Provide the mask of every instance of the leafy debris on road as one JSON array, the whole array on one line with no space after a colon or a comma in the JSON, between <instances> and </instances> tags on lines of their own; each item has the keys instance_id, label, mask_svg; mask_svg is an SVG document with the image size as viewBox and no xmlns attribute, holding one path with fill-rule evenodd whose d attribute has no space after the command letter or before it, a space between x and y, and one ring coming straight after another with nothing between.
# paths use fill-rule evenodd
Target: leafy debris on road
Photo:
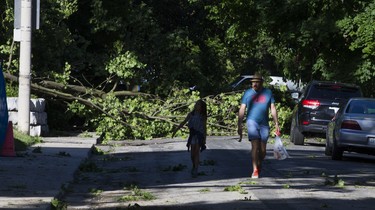
<instances>
[{"instance_id":1,"label":"leafy debris on road","mask_svg":"<svg viewBox=\"0 0 375 210\"><path fill-rule=\"evenodd\" d=\"M329 177L326 177L325 182L324 184L330 186L334 186L342 188L346 187L345 186L345 181L341 179L339 179L339 178L336 174L333 178Z\"/></svg>"},{"instance_id":2,"label":"leafy debris on road","mask_svg":"<svg viewBox=\"0 0 375 210\"><path fill-rule=\"evenodd\" d=\"M236 184L238 185L234 185L226 187L225 187L224 191L231 191L229 192L237 191L241 194L247 194L249 193L245 191L241 186L242 185Z\"/></svg>"},{"instance_id":3,"label":"leafy debris on road","mask_svg":"<svg viewBox=\"0 0 375 210\"><path fill-rule=\"evenodd\" d=\"M142 200L153 200L157 198L149 192L139 189L138 186L132 185L125 188L126 190L130 190L131 195L125 195L119 198L118 201L121 202L135 201Z\"/></svg>"}]
</instances>

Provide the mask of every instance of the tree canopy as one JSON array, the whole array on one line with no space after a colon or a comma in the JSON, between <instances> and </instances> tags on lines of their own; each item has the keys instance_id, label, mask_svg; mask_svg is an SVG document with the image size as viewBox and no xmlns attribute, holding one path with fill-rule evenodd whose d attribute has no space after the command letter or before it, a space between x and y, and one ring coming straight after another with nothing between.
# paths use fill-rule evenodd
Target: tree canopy
<instances>
[{"instance_id":1,"label":"tree canopy","mask_svg":"<svg viewBox=\"0 0 375 210\"><path fill-rule=\"evenodd\" d=\"M283 1L263 0L240 1L236 0L207 1L189 0L110 0L46 0L41 2L41 28L33 32L32 64L33 94L42 97L47 97L52 101L61 100L65 102L70 113L78 114L93 122L105 124L99 113L116 119L117 113L110 113L121 108L124 113L131 113L119 105L128 100L136 100L139 96L147 101L151 98L166 101L174 89L182 90L194 85L199 87L201 97L217 94L237 76L261 71L268 75L276 75L297 81L326 80L355 83L361 86L366 96L374 96L373 88L375 82L375 2L368 0L346 0L340 1L312 0L287 0ZM17 81L19 44L13 42L13 0L0 1L1 22L0 35L0 56L6 61L4 68L10 85ZM131 92L135 88L140 88L140 92ZM149 119L150 115L146 114L144 119Z\"/></svg>"}]
</instances>

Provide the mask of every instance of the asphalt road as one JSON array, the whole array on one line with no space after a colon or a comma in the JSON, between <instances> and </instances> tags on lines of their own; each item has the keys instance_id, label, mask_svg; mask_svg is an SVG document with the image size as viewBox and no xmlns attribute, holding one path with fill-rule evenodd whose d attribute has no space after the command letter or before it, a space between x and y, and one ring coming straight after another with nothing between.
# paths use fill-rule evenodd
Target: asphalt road
<instances>
[{"instance_id":1,"label":"asphalt road","mask_svg":"<svg viewBox=\"0 0 375 210\"><path fill-rule=\"evenodd\" d=\"M264 168L259 179L251 179L250 143L246 141L238 142L235 137L210 137L207 141L208 149L201 153L201 165L199 169L200 173L197 178L192 178L190 172L191 167L190 156L186 149L184 139L171 139L115 143L110 146L95 145L103 154L93 155L82 167L71 187L66 190L64 197L58 198L71 209L372 209L375 203L375 156L345 154L344 161L334 161L324 155L324 146L317 144L308 144L304 146L287 145L287 149L291 157L285 160L274 160L272 150L272 144L268 145L267 157L264 164Z\"/></svg>"}]
</instances>

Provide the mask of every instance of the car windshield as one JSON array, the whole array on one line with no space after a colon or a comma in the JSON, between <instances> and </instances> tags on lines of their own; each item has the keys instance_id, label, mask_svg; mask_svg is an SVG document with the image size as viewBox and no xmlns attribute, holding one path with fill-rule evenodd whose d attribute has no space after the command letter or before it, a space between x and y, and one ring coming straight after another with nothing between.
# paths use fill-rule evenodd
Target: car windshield
<instances>
[{"instance_id":1,"label":"car windshield","mask_svg":"<svg viewBox=\"0 0 375 210\"><path fill-rule=\"evenodd\" d=\"M334 84L317 84L313 86L311 90L310 95L311 98L332 99L348 99L354 97L360 97L361 95L360 89L359 89L355 87L351 87Z\"/></svg>"},{"instance_id":2,"label":"car windshield","mask_svg":"<svg viewBox=\"0 0 375 210\"><path fill-rule=\"evenodd\" d=\"M241 76L237 78L236 79L236 80L231 83L230 82L229 88L230 86L230 89L240 90L245 89L247 89L251 87L250 77L247 77Z\"/></svg>"},{"instance_id":3,"label":"car windshield","mask_svg":"<svg viewBox=\"0 0 375 210\"><path fill-rule=\"evenodd\" d=\"M232 87L234 87L244 78L240 76L241 77L237 77L232 83L231 82L229 86Z\"/></svg>"},{"instance_id":4,"label":"car windshield","mask_svg":"<svg viewBox=\"0 0 375 210\"><path fill-rule=\"evenodd\" d=\"M349 105L346 110L346 113L365 114L375 114L375 100L353 100Z\"/></svg>"}]
</instances>

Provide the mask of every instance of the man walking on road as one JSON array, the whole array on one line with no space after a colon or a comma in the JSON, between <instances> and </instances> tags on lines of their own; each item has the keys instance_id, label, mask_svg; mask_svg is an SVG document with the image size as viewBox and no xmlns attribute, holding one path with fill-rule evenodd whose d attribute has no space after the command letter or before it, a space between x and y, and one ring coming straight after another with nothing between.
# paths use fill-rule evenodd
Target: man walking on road
<instances>
[{"instance_id":1,"label":"man walking on road","mask_svg":"<svg viewBox=\"0 0 375 210\"><path fill-rule=\"evenodd\" d=\"M251 178L258 178L262 167L262 162L266 155L266 147L269 136L270 128L268 122L269 121L268 114L270 109L276 129L276 135L280 135L280 131L278 123L277 111L275 105L275 101L271 90L263 87L263 79L260 73L255 73L251 80L252 84L252 88L245 91L245 92L241 100L241 104L240 109L238 115L238 133L240 136L240 141L242 138L242 125L245 113L247 107L246 121L249 141L251 141L252 149L251 153L252 159L253 172Z\"/></svg>"}]
</instances>

